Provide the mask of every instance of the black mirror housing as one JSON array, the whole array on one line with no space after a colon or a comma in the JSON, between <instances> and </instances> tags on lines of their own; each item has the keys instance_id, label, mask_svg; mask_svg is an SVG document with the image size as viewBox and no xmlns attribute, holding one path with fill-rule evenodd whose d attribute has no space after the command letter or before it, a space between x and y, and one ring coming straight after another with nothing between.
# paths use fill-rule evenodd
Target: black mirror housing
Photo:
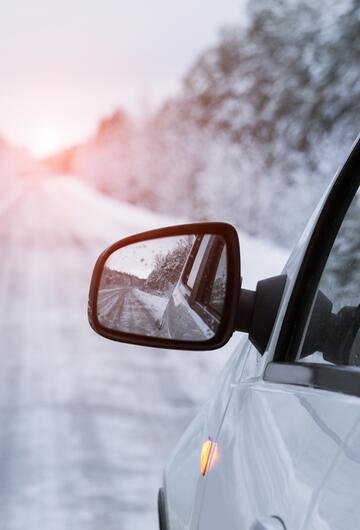
<instances>
[{"instance_id":1,"label":"black mirror housing","mask_svg":"<svg viewBox=\"0 0 360 530\"><path fill-rule=\"evenodd\" d=\"M193 223L163 228L142 233L126 238L113 244L100 255L95 265L90 286L88 306L88 317L91 327L99 334L109 339L121 342L159 348L190 350L210 350L222 347L230 338L235 330L241 285L240 255L238 235L234 227L226 223L211 222L213 223ZM184 334L185 340L176 337L147 335L130 326L120 329L113 325L104 325L104 321L99 314L99 294L106 265L115 253L133 245L138 245L138 248L155 243L163 238L183 238L183 236L197 238L213 238L221 239L223 246L226 250L226 288L224 288L224 299L221 306L221 316L211 335L195 340L186 340L186 333ZM198 275L202 276L202 290L206 289L208 278L205 274L205 269L200 267ZM136 286L143 285L143 280L136 277ZM126 273L111 270L112 276ZM131 277L128 266L126 277ZM148 297L158 293L153 290L152 295L145 293ZM204 318L211 320L211 315L207 314ZM210 313L205 309L202 313Z\"/></svg>"}]
</instances>

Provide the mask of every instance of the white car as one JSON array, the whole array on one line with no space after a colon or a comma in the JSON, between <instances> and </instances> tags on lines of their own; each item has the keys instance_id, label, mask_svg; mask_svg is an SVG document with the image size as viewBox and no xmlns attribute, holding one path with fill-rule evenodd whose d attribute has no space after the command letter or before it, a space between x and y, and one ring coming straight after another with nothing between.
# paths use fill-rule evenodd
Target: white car
<instances>
[{"instance_id":1,"label":"white car","mask_svg":"<svg viewBox=\"0 0 360 530\"><path fill-rule=\"evenodd\" d=\"M249 334L228 362L211 397L180 440L165 468L163 483L159 493L159 517L161 530L354 530L360 528L360 181L360 138L312 216L304 233L280 276L260 281L255 292L241 289L240 258L237 233L231 226L220 223L207 223L168 228L137 235L117 243L102 253L95 267L89 295L89 321L97 332L114 340L159 347L186 349L213 349L222 346L237 329ZM189 332L175 339L164 336L156 323L161 320L193 246L186 241L205 235L221 237L226 251L226 275L220 299L215 280L220 257L209 255L192 280L206 285L197 298L211 309L211 296L216 302L218 321L205 336ZM135 330L128 319L122 328L98 317L97 303L104 265L128 274L133 262L134 289L126 304L142 325ZM174 296L172 311L172 325L182 321Z\"/></svg>"}]
</instances>

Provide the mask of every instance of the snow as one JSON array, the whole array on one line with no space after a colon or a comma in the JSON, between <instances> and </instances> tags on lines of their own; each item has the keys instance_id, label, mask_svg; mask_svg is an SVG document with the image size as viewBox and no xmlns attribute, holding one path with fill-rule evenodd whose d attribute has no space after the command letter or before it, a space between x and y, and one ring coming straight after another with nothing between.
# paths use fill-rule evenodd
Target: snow
<instances>
[{"instance_id":1,"label":"snow","mask_svg":"<svg viewBox=\"0 0 360 530\"><path fill-rule=\"evenodd\" d=\"M257 281L280 273L286 262L287 252L268 241L258 238L252 237L245 233L239 233L241 260L241 274L243 278L242 287L249 289L255 289Z\"/></svg>"},{"instance_id":2,"label":"snow","mask_svg":"<svg viewBox=\"0 0 360 530\"><path fill-rule=\"evenodd\" d=\"M206 396L210 384L239 341L240 335L236 335L222 351L186 353L149 349L108 341L94 333L87 322L87 297L92 268L98 254L113 241L138 231L175 223L175 219L155 214L134 206L109 199L71 178L29 177L26 182L3 186L0 202L0 236L2 259L0 263L0 288L2 303L0 307L1 362L0 383L0 527L8 530L113 529L140 530L157 528L156 497L164 464L172 448ZM286 253L269 244L240 234L245 284L250 286L258 279L279 273L286 260Z\"/></svg>"},{"instance_id":3,"label":"snow","mask_svg":"<svg viewBox=\"0 0 360 530\"><path fill-rule=\"evenodd\" d=\"M134 289L134 294L139 301L143 303L147 310L149 310L156 321L161 322L164 312L168 303L168 297L164 297L158 296L142 291L138 289Z\"/></svg>"},{"instance_id":4,"label":"snow","mask_svg":"<svg viewBox=\"0 0 360 530\"><path fill-rule=\"evenodd\" d=\"M10 178L14 182L21 179L24 176L35 171L39 173L41 172L41 164L37 163L30 155L25 148L15 146L10 144L0 136L0 188L5 184L4 180L8 182Z\"/></svg>"}]
</instances>

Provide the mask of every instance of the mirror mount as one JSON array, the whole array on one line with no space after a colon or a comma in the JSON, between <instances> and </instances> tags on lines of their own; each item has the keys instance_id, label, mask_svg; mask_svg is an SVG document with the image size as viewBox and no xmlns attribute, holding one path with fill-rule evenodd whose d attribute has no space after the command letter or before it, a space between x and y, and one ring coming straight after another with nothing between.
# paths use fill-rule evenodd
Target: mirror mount
<instances>
[{"instance_id":1,"label":"mirror mount","mask_svg":"<svg viewBox=\"0 0 360 530\"><path fill-rule=\"evenodd\" d=\"M256 291L249 290L241 288L240 293L239 302L237 310L235 325L235 330L240 332L249 333L251 328L254 310L255 304Z\"/></svg>"},{"instance_id":2,"label":"mirror mount","mask_svg":"<svg viewBox=\"0 0 360 530\"><path fill-rule=\"evenodd\" d=\"M236 320L236 330L244 332L249 334L249 339L262 355L265 352L274 326L286 283L287 275L279 275L258 282L255 291L241 289Z\"/></svg>"}]
</instances>

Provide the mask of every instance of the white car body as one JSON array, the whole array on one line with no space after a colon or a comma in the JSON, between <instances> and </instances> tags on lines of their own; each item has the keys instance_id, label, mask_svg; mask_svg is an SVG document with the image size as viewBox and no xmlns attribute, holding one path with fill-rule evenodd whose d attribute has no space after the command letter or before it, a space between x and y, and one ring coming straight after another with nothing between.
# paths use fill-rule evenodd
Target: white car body
<instances>
[{"instance_id":1,"label":"white car body","mask_svg":"<svg viewBox=\"0 0 360 530\"><path fill-rule=\"evenodd\" d=\"M310 241L318 222L319 217L338 178L339 171L314 213L283 271L288 276L276 322L265 354L261 355L246 337L227 363L209 400L181 438L166 466L160 498L161 530L282 530L354 530L360 528L360 400L358 396L309 385L273 381L266 370L273 359L292 293ZM213 465L203 476L200 470L201 448L208 438L214 442L218 453ZM359 152L359 138L353 150Z\"/></svg>"}]
</instances>

